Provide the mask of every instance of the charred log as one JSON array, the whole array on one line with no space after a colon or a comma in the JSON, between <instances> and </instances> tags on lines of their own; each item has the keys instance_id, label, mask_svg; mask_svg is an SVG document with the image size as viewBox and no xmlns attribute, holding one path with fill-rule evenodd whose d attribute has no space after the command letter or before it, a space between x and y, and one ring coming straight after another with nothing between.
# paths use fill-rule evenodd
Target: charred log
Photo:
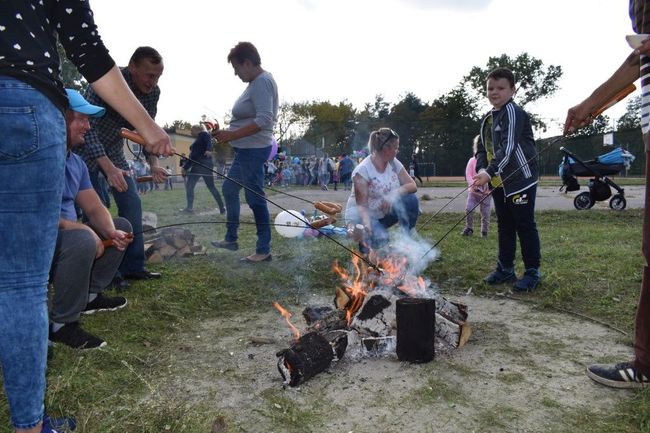
<instances>
[{"instance_id":1,"label":"charred log","mask_svg":"<svg viewBox=\"0 0 650 433\"><path fill-rule=\"evenodd\" d=\"M397 355L399 360L416 363L422 363L431 361L434 357L435 329L435 317L436 305L434 299L416 298L403 298L396 301L397 341Z\"/></svg>"},{"instance_id":2,"label":"charred log","mask_svg":"<svg viewBox=\"0 0 650 433\"><path fill-rule=\"evenodd\" d=\"M292 344L290 348L279 351L276 355L278 356L278 369L284 380L284 382L290 386L296 386L328 368L339 352L344 353L347 342L347 338L343 332L338 332L333 338L334 344L339 345L338 350L322 334L315 332L311 332L306 334ZM340 351L340 346L344 347Z\"/></svg>"},{"instance_id":3,"label":"charred log","mask_svg":"<svg viewBox=\"0 0 650 433\"><path fill-rule=\"evenodd\" d=\"M303 310L302 314L308 326L317 321L323 319L324 316L333 311L333 308L328 306L321 306L319 307L307 307Z\"/></svg>"}]
</instances>

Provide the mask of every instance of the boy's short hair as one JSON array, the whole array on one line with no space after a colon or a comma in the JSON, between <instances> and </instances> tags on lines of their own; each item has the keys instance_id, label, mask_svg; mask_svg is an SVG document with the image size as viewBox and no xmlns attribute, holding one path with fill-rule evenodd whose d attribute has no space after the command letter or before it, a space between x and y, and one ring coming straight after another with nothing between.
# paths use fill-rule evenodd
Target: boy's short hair
<instances>
[{"instance_id":1,"label":"boy's short hair","mask_svg":"<svg viewBox=\"0 0 650 433\"><path fill-rule=\"evenodd\" d=\"M503 67L498 68L494 69L488 73L487 78L488 79L492 78L497 80L502 78L509 81L511 87L515 87L516 82L514 73L510 69Z\"/></svg>"},{"instance_id":2,"label":"boy's short hair","mask_svg":"<svg viewBox=\"0 0 650 433\"><path fill-rule=\"evenodd\" d=\"M256 48L252 43L248 42L239 42L236 46L231 49L227 58L228 63L232 64L234 60L238 64L242 64L245 60L249 60L255 66L261 66L261 59L259 54Z\"/></svg>"}]
</instances>

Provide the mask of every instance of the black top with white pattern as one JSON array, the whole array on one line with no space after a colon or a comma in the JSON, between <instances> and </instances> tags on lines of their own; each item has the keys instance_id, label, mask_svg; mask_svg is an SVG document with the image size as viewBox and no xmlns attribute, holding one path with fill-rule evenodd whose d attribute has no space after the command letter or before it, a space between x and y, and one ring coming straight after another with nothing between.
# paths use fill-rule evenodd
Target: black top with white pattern
<instances>
[{"instance_id":1,"label":"black top with white pattern","mask_svg":"<svg viewBox=\"0 0 650 433\"><path fill-rule=\"evenodd\" d=\"M60 79L60 62L56 46L57 34L70 59L89 82L99 79L111 69L115 64L103 43L94 22L93 13L87 0L0 0L0 75L10 76L25 82L42 92L58 107L63 111L68 104L63 84Z\"/></svg>"}]
</instances>

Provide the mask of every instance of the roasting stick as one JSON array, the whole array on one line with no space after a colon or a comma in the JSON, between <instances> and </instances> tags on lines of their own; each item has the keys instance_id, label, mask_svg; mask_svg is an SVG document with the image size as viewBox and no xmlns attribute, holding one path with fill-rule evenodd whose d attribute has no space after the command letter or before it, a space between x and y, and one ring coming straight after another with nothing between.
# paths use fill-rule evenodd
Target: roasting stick
<instances>
[{"instance_id":1,"label":"roasting stick","mask_svg":"<svg viewBox=\"0 0 650 433\"><path fill-rule=\"evenodd\" d=\"M225 179L229 180L250 192L260 197L283 211L287 212L289 211L264 195L259 193L246 185L222 173L218 172L212 168L206 165L182 155L177 152L173 152L174 155L190 160L194 164L201 166L215 173ZM349 248L331 236L321 231L322 235L350 253L356 256L363 261L370 267L380 272L382 271L378 266L370 261L360 253ZM307 227L317 230L327 224L323 221L329 220L331 224L336 221L333 215L329 214L327 219L314 222L310 222L305 218L300 216L294 215L294 217L305 223ZM137 133L126 128L121 128L120 132L121 136L138 144L144 145L144 140L142 136ZM328 202L319 202L328 204L321 207L331 211L335 210L342 209L340 205Z\"/></svg>"}]
</instances>

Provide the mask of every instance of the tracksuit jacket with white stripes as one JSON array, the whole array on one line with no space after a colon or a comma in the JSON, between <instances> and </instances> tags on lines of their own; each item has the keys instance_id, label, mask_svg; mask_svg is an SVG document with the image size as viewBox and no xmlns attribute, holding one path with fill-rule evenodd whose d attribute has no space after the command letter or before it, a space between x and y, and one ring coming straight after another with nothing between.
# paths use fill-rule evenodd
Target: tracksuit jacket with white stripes
<instances>
[{"instance_id":1,"label":"tracksuit jacket with white stripes","mask_svg":"<svg viewBox=\"0 0 650 433\"><path fill-rule=\"evenodd\" d=\"M525 190L538 182L539 173L537 153L529 115L521 108L511 100L500 109L492 111L485 116L481 123L481 138L476 155L477 161L477 172L483 169L492 177L501 176L506 197ZM488 161L484 143L491 143L493 147L493 159ZM491 132L485 126L486 119L492 115L491 141L486 135Z\"/></svg>"}]
</instances>

